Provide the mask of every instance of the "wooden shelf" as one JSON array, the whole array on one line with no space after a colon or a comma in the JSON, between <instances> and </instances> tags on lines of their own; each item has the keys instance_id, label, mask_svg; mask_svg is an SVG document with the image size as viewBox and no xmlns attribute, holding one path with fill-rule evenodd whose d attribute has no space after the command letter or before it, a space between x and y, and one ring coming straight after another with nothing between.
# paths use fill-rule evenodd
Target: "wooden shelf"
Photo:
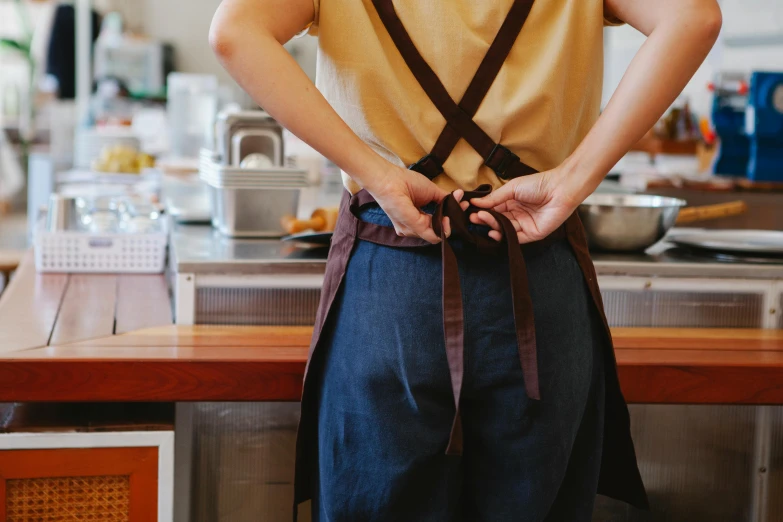
<instances>
[{"instance_id":1,"label":"wooden shelf","mask_svg":"<svg viewBox=\"0 0 783 522\"><path fill-rule=\"evenodd\" d=\"M649 133L634 145L630 151L645 152L653 156L659 154L682 155L696 155L700 141L696 139L680 141L678 140L664 140L656 137Z\"/></svg>"}]
</instances>

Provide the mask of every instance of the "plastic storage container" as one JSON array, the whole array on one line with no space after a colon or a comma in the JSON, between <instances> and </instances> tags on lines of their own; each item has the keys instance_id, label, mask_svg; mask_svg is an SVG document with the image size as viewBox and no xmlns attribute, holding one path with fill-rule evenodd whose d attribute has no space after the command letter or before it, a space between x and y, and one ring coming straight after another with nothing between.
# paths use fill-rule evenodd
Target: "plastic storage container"
<instances>
[{"instance_id":1,"label":"plastic storage container","mask_svg":"<svg viewBox=\"0 0 783 522\"><path fill-rule=\"evenodd\" d=\"M190 157L197 158L202 147L212 148L214 141L214 125L217 112L218 98L218 82L216 76L182 73L170 73L167 80L167 108L170 131L171 154L178 157Z\"/></svg>"}]
</instances>

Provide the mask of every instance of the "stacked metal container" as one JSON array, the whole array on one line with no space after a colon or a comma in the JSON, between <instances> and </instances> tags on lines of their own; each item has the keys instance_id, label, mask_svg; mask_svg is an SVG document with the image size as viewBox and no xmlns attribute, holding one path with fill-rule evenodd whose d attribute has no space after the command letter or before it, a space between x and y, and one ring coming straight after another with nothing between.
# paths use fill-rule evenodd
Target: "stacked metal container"
<instances>
[{"instance_id":1,"label":"stacked metal container","mask_svg":"<svg viewBox=\"0 0 783 522\"><path fill-rule=\"evenodd\" d=\"M286 168L284 162L283 128L264 111L237 111L218 115L216 151L202 151L200 166L200 177L209 188L213 226L223 234L234 237L281 237L284 233L280 220L285 215L297 215L300 190L308 186L306 170Z\"/></svg>"}]
</instances>

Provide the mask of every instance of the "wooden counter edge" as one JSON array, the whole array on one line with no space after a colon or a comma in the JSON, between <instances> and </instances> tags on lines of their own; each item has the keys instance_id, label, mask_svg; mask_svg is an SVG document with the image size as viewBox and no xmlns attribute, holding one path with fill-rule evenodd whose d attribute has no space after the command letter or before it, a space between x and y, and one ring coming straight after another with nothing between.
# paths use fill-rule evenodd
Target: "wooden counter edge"
<instances>
[{"instance_id":1,"label":"wooden counter edge","mask_svg":"<svg viewBox=\"0 0 783 522\"><path fill-rule=\"evenodd\" d=\"M313 327L299 326L239 326L217 325L167 325L137 330L118 335L69 343L62 345L74 347L136 347L147 346L192 347L221 346L232 347L308 346ZM703 328L614 327L612 331L615 347L619 349L696 350L720 350L783 351L783 329Z\"/></svg>"},{"instance_id":2,"label":"wooden counter edge","mask_svg":"<svg viewBox=\"0 0 783 522\"><path fill-rule=\"evenodd\" d=\"M295 401L299 399L307 351L307 330L300 327L187 327L171 325L105 338L106 342L122 338L124 343L103 345L95 341L40 348L0 355L0 402L71 401ZM683 404L783 404L783 332L766 330L661 329L655 328L635 329L613 329L621 384L629 402ZM225 335L226 344L221 344L219 332Z\"/></svg>"},{"instance_id":3,"label":"wooden counter edge","mask_svg":"<svg viewBox=\"0 0 783 522\"><path fill-rule=\"evenodd\" d=\"M48 359L34 360L17 359L0 361L0 402L130 401L165 402L190 401L299 401L305 361L260 359L252 360L191 359L101 360ZM682 404L783 404L783 360L774 365L675 364L619 363L619 375L628 402Z\"/></svg>"}]
</instances>

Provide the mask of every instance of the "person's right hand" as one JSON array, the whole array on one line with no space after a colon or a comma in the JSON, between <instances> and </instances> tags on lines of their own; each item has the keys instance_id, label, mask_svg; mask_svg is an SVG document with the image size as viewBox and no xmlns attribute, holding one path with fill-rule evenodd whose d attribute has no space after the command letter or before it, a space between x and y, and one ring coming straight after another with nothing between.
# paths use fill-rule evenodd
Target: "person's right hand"
<instances>
[{"instance_id":1,"label":"person's right hand","mask_svg":"<svg viewBox=\"0 0 783 522\"><path fill-rule=\"evenodd\" d=\"M382 175L378 176L369 183L365 183L364 187L375 199L391 220L398 235L409 237L419 237L433 244L441 242L439 238L432 229L432 219L430 215L422 212L419 208L431 202L440 202L449 194L418 172L392 165L390 169ZM443 223L447 236L450 231L447 223Z\"/></svg>"}]
</instances>

